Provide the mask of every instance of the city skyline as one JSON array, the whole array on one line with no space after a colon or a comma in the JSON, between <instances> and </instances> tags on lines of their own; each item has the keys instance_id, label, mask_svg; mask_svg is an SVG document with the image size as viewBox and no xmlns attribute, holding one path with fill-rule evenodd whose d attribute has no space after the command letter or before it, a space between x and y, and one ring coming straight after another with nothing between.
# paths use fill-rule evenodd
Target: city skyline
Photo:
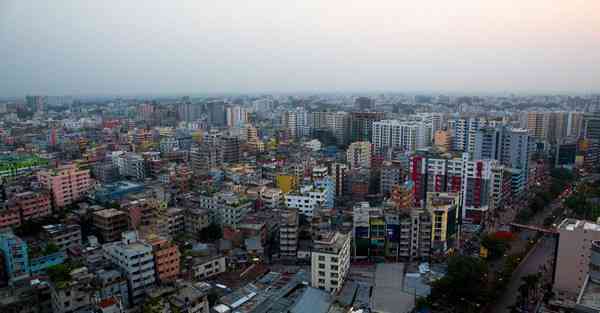
<instances>
[{"instance_id":1,"label":"city skyline","mask_svg":"<svg viewBox=\"0 0 600 313\"><path fill-rule=\"evenodd\" d=\"M176 8L157 2L110 2L88 4L60 1L42 3L31 1L4 1L0 6L0 57L4 60L0 65L0 97L11 97L32 94L107 95L174 94L370 92L509 93L598 93L596 82L600 81L600 48L599 21L600 4L594 1L558 2L549 7L544 1L495 1L482 3L463 0L450 3L395 1L363 2L313 1L284 5L271 1L262 1L245 4L230 2L181 1Z\"/></svg>"}]
</instances>

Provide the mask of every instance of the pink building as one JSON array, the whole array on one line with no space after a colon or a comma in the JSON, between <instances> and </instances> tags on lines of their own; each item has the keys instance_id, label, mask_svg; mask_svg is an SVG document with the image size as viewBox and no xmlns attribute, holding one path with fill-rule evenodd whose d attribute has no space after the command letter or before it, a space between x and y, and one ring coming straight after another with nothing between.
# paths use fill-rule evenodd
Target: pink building
<instances>
[{"instance_id":1,"label":"pink building","mask_svg":"<svg viewBox=\"0 0 600 313\"><path fill-rule=\"evenodd\" d=\"M20 213L18 209L19 208L4 206L6 207L0 208L0 228L9 227L11 226L16 227L21 225Z\"/></svg>"},{"instance_id":2,"label":"pink building","mask_svg":"<svg viewBox=\"0 0 600 313\"><path fill-rule=\"evenodd\" d=\"M54 204L58 207L63 207L84 198L93 185L89 170L80 170L73 164L69 164L50 170L38 172L38 179L42 185L52 193Z\"/></svg>"},{"instance_id":3,"label":"pink building","mask_svg":"<svg viewBox=\"0 0 600 313\"><path fill-rule=\"evenodd\" d=\"M19 226L23 221L31 219L50 215L52 212L51 210L50 195L44 192L23 192L12 196L9 200L4 203L4 209L0 208L0 228L7 226Z\"/></svg>"},{"instance_id":4,"label":"pink building","mask_svg":"<svg viewBox=\"0 0 600 313\"><path fill-rule=\"evenodd\" d=\"M50 195L45 192L23 192L13 196L10 201L14 202L14 205L20 210L22 219L23 221L31 219L51 215L51 208Z\"/></svg>"}]
</instances>

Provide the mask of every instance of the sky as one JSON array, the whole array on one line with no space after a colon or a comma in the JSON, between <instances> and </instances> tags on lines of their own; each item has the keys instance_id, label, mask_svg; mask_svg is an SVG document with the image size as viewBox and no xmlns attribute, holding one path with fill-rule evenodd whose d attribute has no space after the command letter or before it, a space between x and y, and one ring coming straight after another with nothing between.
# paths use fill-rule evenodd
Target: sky
<instances>
[{"instance_id":1,"label":"sky","mask_svg":"<svg viewBox=\"0 0 600 313\"><path fill-rule=\"evenodd\" d=\"M214 93L387 91L400 92L420 91L443 92L510 92L587 93L600 91L600 0L451 0L375 0L365 1L343 0L173 0L169 1L137 0L68 1L58 0L0 0L0 96L23 96L27 94L69 95L194 94Z\"/></svg>"}]
</instances>

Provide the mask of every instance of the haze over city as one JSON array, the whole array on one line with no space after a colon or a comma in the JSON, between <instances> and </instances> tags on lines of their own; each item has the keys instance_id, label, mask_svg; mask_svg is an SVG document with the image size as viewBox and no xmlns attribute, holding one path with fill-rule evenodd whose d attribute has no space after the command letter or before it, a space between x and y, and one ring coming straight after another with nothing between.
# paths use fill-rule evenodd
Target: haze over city
<instances>
[{"instance_id":1,"label":"haze over city","mask_svg":"<svg viewBox=\"0 0 600 313\"><path fill-rule=\"evenodd\" d=\"M60 1L2 0L0 8L0 96L23 96L28 93L86 95L176 94L202 93L386 91L478 92L583 93L597 92L600 79L600 2L596 1L386 1L233 1Z\"/></svg>"},{"instance_id":2,"label":"haze over city","mask_svg":"<svg viewBox=\"0 0 600 313\"><path fill-rule=\"evenodd\" d=\"M600 313L600 1L496 0L413 1L271 0L144 0L67 1L63 0L0 0L0 313Z\"/></svg>"}]
</instances>

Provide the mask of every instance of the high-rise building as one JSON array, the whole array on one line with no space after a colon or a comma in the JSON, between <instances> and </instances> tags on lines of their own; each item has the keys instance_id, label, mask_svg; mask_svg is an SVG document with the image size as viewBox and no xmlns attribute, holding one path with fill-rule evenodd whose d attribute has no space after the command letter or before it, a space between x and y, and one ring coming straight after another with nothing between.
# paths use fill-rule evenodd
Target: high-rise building
<instances>
[{"instance_id":1,"label":"high-rise building","mask_svg":"<svg viewBox=\"0 0 600 313\"><path fill-rule=\"evenodd\" d=\"M383 120L385 116L385 112L352 112L350 116L350 132L351 142L360 141L370 141L373 135L373 124L374 122Z\"/></svg>"},{"instance_id":2,"label":"high-rise building","mask_svg":"<svg viewBox=\"0 0 600 313\"><path fill-rule=\"evenodd\" d=\"M225 103L221 101L212 101L205 104L208 112L209 121L212 126L221 127L225 126L226 122Z\"/></svg>"},{"instance_id":3,"label":"high-rise building","mask_svg":"<svg viewBox=\"0 0 600 313\"><path fill-rule=\"evenodd\" d=\"M557 228L558 232L558 244L556 254L553 289L562 299L563 297L575 299L584 283L589 271L590 258L592 243L594 241L600 240L600 225L585 221L570 219L566 219L561 222Z\"/></svg>"},{"instance_id":4,"label":"high-rise building","mask_svg":"<svg viewBox=\"0 0 600 313\"><path fill-rule=\"evenodd\" d=\"M122 234L122 240L120 241L109 243L103 245L103 250L105 258L118 267L126 274L128 282L130 303L136 305L142 302L146 294L155 283L155 266L153 253L153 249L151 245L139 240L137 232L131 231Z\"/></svg>"},{"instance_id":5,"label":"high-rise building","mask_svg":"<svg viewBox=\"0 0 600 313\"><path fill-rule=\"evenodd\" d=\"M298 240L299 230L299 218L298 213L296 209L284 209L281 213L281 221L279 231L280 236L279 245L280 257L285 258L297 259Z\"/></svg>"},{"instance_id":6,"label":"high-rise building","mask_svg":"<svg viewBox=\"0 0 600 313\"><path fill-rule=\"evenodd\" d=\"M452 136L449 130L437 130L434 134L433 144L436 147L442 152L447 152L451 150L452 148Z\"/></svg>"},{"instance_id":7,"label":"high-rise building","mask_svg":"<svg viewBox=\"0 0 600 313\"><path fill-rule=\"evenodd\" d=\"M594 113L586 113L583 118L584 124L584 135L587 139L596 141L600 142L600 115L599 111Z\"/></svg>"},{"instance_id":8,"label":"high-rise building","mask_svg":"<svg viewBox=\"0 0 600 313\"><path fill-rule=\"evenodd\" d=\"M529 166L533 145L529 132L524 129L517 129L502 125L494 128L490 127L485 127L479 130L476 135L475 146L473 157L474 160L497 160L503 165L512 169L516 172L520 172L520 179L523 183L522 190L528 180Z\"/></svg>"},{"instance_id":9,"label":"high-rise building","mask_svg":"<svg viewBox=\"0 0 600 313\"><path fill-rule=\"evenodd\" d=\"M284 128L288 130L289 133L292 138L298 138L310 135L309 134L309 123L308 112L302 108L296 108L295 110L283 112L281 122Z\"/></svg>"},{"instance_id":10,"label":"high-rise building","mask_svg":"<svg viewBox=\"0 0 600 313\"><path fill-rule=\"evenodd\" d=\"M58 168L49 170L40 171L37 175L39 182L48 190L52 193L54 203L56 207L62 207L83 199L91 189L93 185L89 170L79 170L74 163L69 165L59 166Z\"/></svg>"},{"instance_id":11,"label":"high-rise building","mask_svg":"<svg viewBox=\"0 0 600 313\"><path fill-rule=\"evenodd\" d=\"M223 162L228 163L235 163L239 162L240 158L240 142L238 136L223 136L219 141L222 148L223 154Z\"/></svg>"},{"instance_id":12,"label":"high-rise building","mask_svg":"<svg viewBox=\"0 0 600 313\"><path fill-rule=\"evenodd\" d=\"M372 152L372 144L367 141L358 141L350 144L346 152L347 163L348 163L351 169L360 168L370 168L371 164Z\"/></svg>"},{"instance_id":13,"label":"high-rise building","mask_svg":"<svg viewBox=\"0 0 600 313\"><path fill-rule=\"evenodd\" d=\"M380 192L385 196L389 196L392 191L392 187L396 185L402 184L404 181L404 174L402 168L402 164L398 161L384 161L381 168L380 181Z\"/></svg>"},{"instance_id":14,"label":"high-rise building","mask_svg":"<svg viewBox=\"0 0 600 313\"><path fill-rule=\"evenodd\" d=\"M221 146L216 143L202 143L198 145L191 148L190 155L190 159L192 170L195 175L206 175L210 170L218 167L222 164L223 160L223 150Z\"/></svg>"},{"instance_id":15,"label":"high-rise building","mask_svg":"<svg viewBox=\"0 0 600 313\"><path fill-rule=\"evenodd\" d=\"M339 291L342 287L347 275L350 263L350 250L351 238L350 234L346 234L338 232L327 232L320 235L318 239L314 240L313 245L313 249L311 253L311 286L322 289L333 293Z\"/></svg>"},{"instance_id":16,"label":"high-rise building","mask_svg":"<svg viewBox=\"0 0 600 313\"><path fill-rule=\"evenodd\" d=\"M475 136L478 130L488 124L484 119L469 118L471 119L458 119L449 121L449 127L452 132L452 148L454 151L467 152L472 153L474 149L475 140Z\"/></svg>"},{"instance_id":17,"label":"high-rise building","mask_svg":"<svg viewBox=\"0 0 600 313\"><path fill-rule=\"evenodd\" d=\"M563 138L567 137L568 132L569 120L569 112L558 111L556 112L549 112L548 123L548 127L546 133L546 140L553 144L560 142Z\"/></svg>"},{"instance_id":18,"label":"high-rise building","mask_svg":"<svg viewBox=\"0 0 600 313\"><path fill-rule=\"evenodd\" d=\"M584 113L582 112L569 112L567 131L567 136L571 137L578 138L582 135L582 133L584 122Z\"/></svg>"},{"instance_id":19,"label":"high-rise building","mask_svg":"<svg viewBox=\"0 0 600 313\"><path fill-rule=\"evenodd\" d=\"M419 121L409 121L407 122L395 120L381 120L383 121L373 122L372 127L372 139L371 141L374 145L376 150L381 152L386 148L394 148L398 147L406 151L414 151L418 148L423 148L427 146L430 141L429 134L430 129L425 122Z\"/></svg>"},{"instance_id":20,"label":"high-rise building","mask_svg":"<svg viewBox=\"0 0 600 313\"><path fill-rule=\"evenodd\" d=\"M350 115L346 112L338 111L340 112L312 112L309 116L309 127L313 137L317 137L323 133L327 133L330 137L335 138L335 144L343 146L347 144L350 138ZM328 140L323 140L326 145Z\"/></svg>"},{"instance_id":21,"label":"high-rise building","mask_svg":"<svg viewBox=\"0 0 600 313\"><path fill-rule=\"evenodd\" d=\"M368 97L359 97L355 99L355 106L357 106L361 111L365 111L373 109L374 105L374 100Z\"/></svg>"},{"instance_id":22,"label":"high-rise building","mask_svg":"<svg viewBox=\"0 0 600 313\"><path fill-rule=\"evenodd\" d=\"M237 106L233 106L227 107L226 112L226 122L228 127L241 127L245 125L248 121L248 114L245 108L240 106L235 105Z\"/></svg>"},{"instance_id":23,"label":"high-rise building","mask_svg":"<svg viewBox=\"0 0 600 313\"><path fill-rule=\"evenodd\" d=\"M538 140L546 140L547 134L549 123L549 115L545 112L527 112L526 119L526 128L532 136Z\"/></svg>"},{"instance_id":24,"label":"high-rise building","mask_svg":"<svg viewBox=\"0 0 600 313\"><path fill-rule=\"evenodd\" d=\"M449 193L427 192L426 210L431 214L432 229L431 232L431 238L432 250L444 254L451 245L451 241L457 235L460 206L460 194L456 193Z\"/></svg>"}]
</instances>

